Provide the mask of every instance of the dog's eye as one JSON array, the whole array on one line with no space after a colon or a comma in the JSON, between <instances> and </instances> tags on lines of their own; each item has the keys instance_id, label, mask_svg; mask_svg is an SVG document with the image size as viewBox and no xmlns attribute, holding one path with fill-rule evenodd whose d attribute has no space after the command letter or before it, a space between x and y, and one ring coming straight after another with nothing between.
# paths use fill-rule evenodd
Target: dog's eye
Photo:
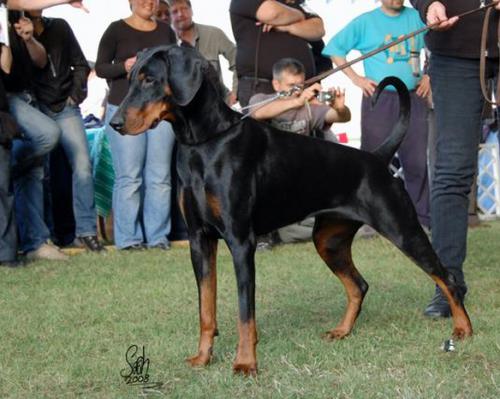
<instances>
[{"instance_id":1,"label":"dog's eye","mask_svg":"<svg viewBox=\"0 0 500 399\"><path fill-rule=\"evenodd\" d=\"M155 81L155 79L151 76L146 76L143 81L143 84L148 86L153 84Z\"/></svg>"}]
</instances>

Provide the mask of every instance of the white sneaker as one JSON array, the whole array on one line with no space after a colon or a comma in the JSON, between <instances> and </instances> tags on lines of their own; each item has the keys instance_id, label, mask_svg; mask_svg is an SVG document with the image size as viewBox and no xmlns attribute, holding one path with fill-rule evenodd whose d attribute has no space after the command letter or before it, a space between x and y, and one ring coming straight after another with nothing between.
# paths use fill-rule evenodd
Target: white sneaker
<instances>
[{"instance_id":1,"label":"white sneaker","mask_svg":"<svg viewBox=\"0 0 500 399\"><path fill-rule=\"evenodd\" d=\"M30 260L57 260L64 261L70 258L65 254L57 247L48 243L44 243L37 249L33 251L26 252L26 258Z\"/></svg>"}]
</instances>

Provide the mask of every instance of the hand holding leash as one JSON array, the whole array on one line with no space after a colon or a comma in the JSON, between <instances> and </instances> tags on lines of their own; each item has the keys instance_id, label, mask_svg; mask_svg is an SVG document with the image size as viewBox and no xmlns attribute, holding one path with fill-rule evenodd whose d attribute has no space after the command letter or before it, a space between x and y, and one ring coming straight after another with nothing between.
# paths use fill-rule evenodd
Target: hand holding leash
<instances>
[{"instance_id":1,"label":"hand holding leash","mask_svg":"<svg viewBox=\"0 0 500 399\"><path fill-rule=\"evenodd\" d=\"M429 5L426 16L426 21L427 25L433 26L432 29L435 30L447 30L451 28L458 21L459 17L457 16L450 18L447 17L446 8L441 2L437 1Z\"/></svg>"}]
</instances>

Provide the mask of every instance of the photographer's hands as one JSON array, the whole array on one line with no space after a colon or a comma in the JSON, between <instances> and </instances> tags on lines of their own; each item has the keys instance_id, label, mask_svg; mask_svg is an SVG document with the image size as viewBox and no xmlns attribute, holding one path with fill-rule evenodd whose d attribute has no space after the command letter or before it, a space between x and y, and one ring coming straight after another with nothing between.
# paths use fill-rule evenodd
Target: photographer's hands
<instances>
[{"instance_id":1,"label":"photographer's hands","mask_svg":"<svg viewBox=\"0 0 500 399\"><path fill-rule=\"evenodd\" d=\"M320 83L316 83L312 85L293 95L297 96L297 99L295 103L296 104L296 108L298 108L302 106L307 102L309 102L315 99L317 93L321 91L322 89Z\"/></svg>"},{"instance_id":2,"label":"photographer's hands","mask_svg":"<svg viewBox=\"0 0 500 399\"><path fill-rule=\"evenodd\" d=\"M349 108L345 104L345 90L338 87L334 88L331 88L330 91L335 98L331 104L331 110L329 110L325 118L325 121L327 124L347 122L351 120L351 113Z\"/></svg>"}]
</instances>

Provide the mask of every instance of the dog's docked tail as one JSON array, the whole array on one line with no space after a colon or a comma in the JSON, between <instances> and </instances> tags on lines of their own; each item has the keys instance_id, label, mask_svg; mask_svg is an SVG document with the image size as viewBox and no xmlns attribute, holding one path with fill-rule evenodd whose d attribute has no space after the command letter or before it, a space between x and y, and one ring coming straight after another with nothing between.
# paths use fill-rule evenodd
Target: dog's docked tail
<instances>
[{"instance_id":1,"label":"dog's docked tail","mask_svg":"<svg viewBox=\"0 0 500 399\"><path fill-rule=\"evenodd\" d=\"M373 153L381 159L388 165L399 147L405 136L409 126L410 118L410 111L411 105L409 92L406 86L399 78L392 76L384 78L379 84L372 98L372 106L375 105L381 92L386 86L391 85L395 87L399 96L399 102L400 108L398 121L392 130L391 134Z\"/></svg>"}]
</instances>

